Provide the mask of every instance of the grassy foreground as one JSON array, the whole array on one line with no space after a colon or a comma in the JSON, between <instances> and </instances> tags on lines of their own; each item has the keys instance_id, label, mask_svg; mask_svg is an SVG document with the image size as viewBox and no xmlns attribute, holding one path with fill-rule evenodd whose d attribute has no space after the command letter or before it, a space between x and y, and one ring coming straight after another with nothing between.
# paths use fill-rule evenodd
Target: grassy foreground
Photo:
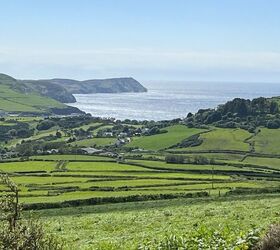
<instances>
[{"instance_id":1,"label":"grassy foreground","mask_svg":"<svg viewBox=\"0 0 280 250\"><path fill-rule=\"evenodd\" d=\"M236 249L247 249L245 245L239 244L242 238L245 239L252 230L261 230L266 229L269 224L280 221L279 207L280 205L280 196L279 194L262 197L258 196L211 198L183 199L114 204L82 207L45 210L37 212L48 226L49 230L65 239L67 243L67 249L159 249L156 242L162 240L167 236L175 235L179 236L190 237L194 236L203 237L206 245L209 237L220 239L224 239L228 244L236 244ZM214 248L212 245L210 249L227 249L225 248ZM194 248L192 249L205 249L207 248Z\"/></svg>"}]
</instances>

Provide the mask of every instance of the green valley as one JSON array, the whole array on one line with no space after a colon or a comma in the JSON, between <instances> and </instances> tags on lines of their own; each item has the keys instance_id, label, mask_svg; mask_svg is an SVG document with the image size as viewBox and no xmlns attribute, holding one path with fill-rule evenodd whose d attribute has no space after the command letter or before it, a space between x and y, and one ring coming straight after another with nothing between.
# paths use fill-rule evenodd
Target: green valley
<instances>
[{"instance_id":1,"label":"green valley","mask_svg":"<svg viewBox=\"0 0 280 250\"><path fill-rule=\"evenodd\" d=\"M218 238L218 249L248 249L261 238L268 225L278 220L278 208L280 204L280 137L279 128L270 126L270 122L277 123L278 113L267 109L255 119L254 115L249 122L246 116L228 113L220 121L214 110L209 110L190 115L184 119L179 119L168 121L143 121L129 120L121 121L114 119L93 117L89 115L69 116L50 116L46 117L34 114L13 116L5 115L0 118L1 157L0 170L3 178L9 178L17 187L19 200L26 216L31 210L41 217L41 221L53 235L59 235L59 240L65 242L63 249L181 249L199 249L200 240L206 246L211 246ZM6 194L11 192L4 181L0 186L1 193ZM173 248L164 247L169 243ZM265 105L270 105L269 98ZM262 213L267 214L260 219Z\"/></svg>"}]
</instances>

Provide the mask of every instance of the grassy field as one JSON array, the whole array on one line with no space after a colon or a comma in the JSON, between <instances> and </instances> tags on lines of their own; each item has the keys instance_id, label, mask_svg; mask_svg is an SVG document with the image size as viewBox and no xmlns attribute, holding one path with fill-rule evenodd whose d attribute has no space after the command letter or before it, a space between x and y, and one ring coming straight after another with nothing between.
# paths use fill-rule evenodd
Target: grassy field
<instances>
[{"instance_id":1,"label":"grassy field","mask_svg":"<svg viewBox=\"0 0 280 250\"><path fill-rule=\"evenodd\" d=\"M280 158L271 158L265 157L267 158L261 157L246 157L246 159L242 162L256 165L265 166L279 170L280 170Z\"/></svg>"},{"instance_id":2,"label":"grassy field","mask_svg":"<svg viewBox=\"0 0 280 250\"><path fill-rule=\"evenodd\" d=\"M82 129L86 130L92 127L95 128L99 128L97 127L102 126L103 123L94 122L86 125L83 125L79 127L76 128L78 129Z\"/></svg>"},{"instance_id":3,"label":"grassy field","mask_svg":"<svg viewBox=\"0 0 280 250\"><path fill-rule=\"evenodd\" d=\"M29 140L34 140L43 139L44 137L51 136L55 136L57 131L58 131L58 127L54 127L50 129L49 130L37 132L35 135L29 137ZM25 139L12 139L14 140L10 140L7 145L10 147L14 146L19 143L20 143ZM60 140L64 140L65 138L61 137L63 138L58 139Z\"/></svg>"},{"instance_id":4,"label":"grassy field","mask_svg":"<svg viewBox=\"0 0 280 250\"><path fill-rule=\"evenodd\" d=\"M100 156L86 155L40 155L38 156L34 156L30 157L31 159L40 160L52 160L56 161L63 160L67 161L68 160L78 160L84 161L82 160L91 161L115 161L114 159L107 157Z\"/></svg>"},{"instance_id":5,"label":"grassy field","mask_svg":"<svg viewBox=\"0 0 280 250\"><path fill-rule=\"evenodd\" d=\"M83 155L40 155L30 157L30 161L18 162L0 162L0 171L9 174L18 185L20 189L20 201L30 204L39 203L54 203L59 204L65 201L71 201L101 198L111 198L116 201L121 197L139 196L145 199L154 195L164 195L171 194L175 196L190 193L207 192L210 196L219 194L223 195L230 191L242 188L246 188L251 190L275 188L279 187L279 159L247 156L245 151L249 151L249 145L246 141L252 134L240 129L226 129L216 128L209 131L203 129L191 128L181 125L176 125L165 128L168 132L151 136L134 137L131 143L118 149L120 154L126 158L119 163L115 159L107 157ZM169 154L171 150L164 150L195 134L199 134L203 141L201 145L195 147L183 149L173 149L173 152L190 158L193 162L192 164L171 164L165 162L165 156ZM72 145L83 147L97 146L102 147L113 143L117 138L92 138L73 142ZM263 130L250 140L264 141L264 137L272 136L276 137L278 130ZM37 131L29 140L36 140L55 133L60 128L54 127L46 131ZM206 164L195 164L193 160L198 156L216 160ZM151 150L155 152L137 154L129 151L130 146ZM93 123L78 127L86 129L91 125L99 127L93 133L101 129L113 127L107 124L101 127L102 123ZM27 117L20 121L33 122L36 127L36 120ZM216 153L200 153L201 150L207 151L215 149ZM189 153L180 152L175 150L189 150ZM234 151L226 153L222 150ZM7 145L12 142L17 143L12 139ZM9 123L9 121L2 121L2 123ZM262 133L271 133L264 136ZM265 143L264 148L269 147ZM121 151L127 148L127 152ZM255 143L256 149L259 144Z\"/></svg>"},{"instance_id":6,"label":"grassy field","mask_svg":"<svg viewBox=\"0 0 280 250\"><path fill-rule=\"evenodd\" d=\"M173 126L165 128L164 130L167 130L167 133L157 134L158 135L147 136L136 138L134 138L132 142L127 145L129 147L135 147L148 150L159 150L168 148L179 143L183 140L195 134L205 131L205 130L193 128L189 128L185 126L181 125L175 125L177 126Z\"/></svg>"},{"instance_id":7,"label":"grassy field","mask_svg":"<svg viewBox=\"0 0 280 250\"><path fill-rule=\"evenodd\" d=\"M87 139L79 141L76 141L70 144L75 145L76 145L84 147L89 147L100 146L104 146L114 144L116 142L116 138L94 138L90 139Z\"/></svg>"},{"instance_id":8,"label":"grassy field","mask_svg":"<svg viewBox=\"0 0 280 250\"><path fill-rule=\"evenodd\" d=\"M24 172L34 172L38 171L49 172L55 169L56 163L54 162L32 162L28 161L30 162L17 162L1 163L0 166L0 170L6 172L13 172L17 173Z\"/></svg>"},{"instance_id":9,"label":"grassy field","mask_svg":"<svg viewBox=\"0 0 280 250\"><path fill-rule=\"evenodd\" d=\"M227 153L198 153L200 154L194 153L190 153L186 154L179 154L188 157L192 158L190 159L194 159L199 156L200 156L204 157L208 159L212 159L219 162L230 162L234 161L238 162L242 160L244 158L245 154Z\"/></svg>"},{"instance_id":10,"label":"grassy field","mask_svg":"<svg viewBox=\"0 0 280 250\"><path fill-rule=\"evenodd\" d=\"M274 176L273 170L258 168L240 167L228 165L169 164L162 161L134 160L130 159L121 163L117 163L111 158L95 156L69 155L54 155L50 156L40 156L32 157L33 161L0 163L0 170L9 174L20 190L20 201L28 204L41 203L60 203L65 201L82 200L94 198L106 198L114 199L122 197L171 194L176 195L205 191L212 195L223 194L236 188L251 188L249 189L279 187L279 182L270 180L268 175ZM263 173L267 174L262 178L255 178L254 175ZM250 179L246 179L249 173Z\"/></svg>"},{"instance_id":11,"label":"grassy field","mask_svg":"<svg viewBox=\"0 0 280 250\"><path fill-rule=\"evenodd\" d=\"M41 113L46 111L50 108L55 108L53 107L62 108L67 106L63 104L50 98L45 97L37 95L32 93L26 94L21 93L14 90L8 85L0 84L0 110L2 110L10 112L36 112Z\"/></svg>"},{"instance_id":12,"label":"grassy field","mask_svg":"<svg viewBox=\"0 0 280 250\"><path fill-rule=\"evenodd\" d=\"M112 128L114 126L112 125L104 125L106 126L102 126L98 128L93 131L93 135L96 136L98 132L98 131Z\"/></svg>"},{"instance_id":13,"label":"grassy field","mask_svg":"<svg viewBox=\"0 0 280 250\"><path fill-rule=\"evenodd\" d=\"M100 172L102 171L94 172L85 172L81 173L77 172L58 172L53 174L53 176L61 176L65 177L70 176L77 176L77 177L82 174L82 175L87 177L90 178L113 179L111 178L118 179L128 179L126 178L132 179L132 180L141 178L142 179L148 178L148 179L152 178L156 179L160 178L167 179L172 179L181 180L179 179L187 180L206 181L204 180L212 181L212 175L210 174L195 173L179 172L175 172L175 170L171 171L142 171L144 172L138 171L122 171L124 172L116 171L108 171ZM223 180L230 179L230 176L216 174L213 178L214 181L218 181Z\"/></svg>"},{"instance_id":14,"label":"grassy field","mask_svg":"<svg viewBox=\"0 0 280 250\"><path fill-rule=\"evenodd\" d=\"M95 172L102 171L149 171L149 169L143 168L141 167L124 164L120 164L111 162L86 162L88 163L82 162L71 162L67 165L67 169L70 171L85 171L89 172L91 171Z\"/></svg>"},{"instance_id":15,"label":"grassy field","mask_svg":"<svg viewBox=\"0 0 280 250\"><path fill-rule=\"evenodd\" d=\"M255 143L254 144L255 152L259 153L272 154L280 155L279 149L280 145L280 129L273 129L261 128L261 131L254 137L250 140Z\"/></svg>"},{"instance_id":16,"label":"grassy field","mask_svg":"<svg viewBox=\"0 0 280 250\"><path fill-rule=\"evenodd\" d=\"M191 170L207 170L212 171L210 170L221 171L245 171L246 169L238 167L223 165L208 165L186 164L170 164L165 162L157 161L138 160L134 160L130 162L138 163L142 165L150 167L156 169L169 169L190 171Z\"/></svg>"},{"instance_id":17,"label":"grassy field","mask_svg":"<svg viewBox=\"0 0 280 250\"><path fill-rule=\"evenodd\" d=\"M269 196L237 197L206 199L184 199L157 201L152 201L118 204L92 206L86 207L70 208L46 210L38 212L50 231L65 239L67 243L66 249L136 249L140 246L151 247L145 249L156 249L156 242L162 241L168 236L175 235L178 237L190 238L196 236L200 238L204 238L205 244L212 238L216 239L221 238L229 244L236 245L243 238L255 228L262 230L266 229L271 222L279 222L279 213L280 199L279 195Z\"/></svg>"},{"instance_id":18,"label":"grassy field","mask_svg":"<svg viewBox=\"0 0 280 250\"><path fill-rule=\"evenodd\" d=\"M209 132L201 134L200 137L203 141L201 145L198 146L185 148L185 150L190 150L188 151L210 150L232 150L245 151L249 151L249 144L244 141L252 135L248 132L248 131L240 129L227 129L215 128L215 129ZM178 150L184 150L184 149L179 148Z\"/></svg>"}]
</instances>

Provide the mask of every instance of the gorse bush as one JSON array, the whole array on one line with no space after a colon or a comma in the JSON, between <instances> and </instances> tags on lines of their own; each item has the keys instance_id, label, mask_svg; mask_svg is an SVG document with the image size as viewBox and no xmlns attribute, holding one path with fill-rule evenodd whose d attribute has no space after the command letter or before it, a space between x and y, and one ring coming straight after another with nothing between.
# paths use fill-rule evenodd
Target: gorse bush
<instances>
[{"instance_id":1,"label":"gorse bush","mask_svg":"<svg viewBox=\"0 0 280 250\"><path fill-rule=\"evenodd\" d=\"M46 233L42 224L37 220L30 218L25 220L21 219L21 207L18 201L18 190L16 185L5 175L1 175L1 181L0 183L6 185L10 191L0 197L0 250L45 250L49 249L54 250L58 250L63 249L63 243L52 235Z\"/></svg>"}]
</instances>

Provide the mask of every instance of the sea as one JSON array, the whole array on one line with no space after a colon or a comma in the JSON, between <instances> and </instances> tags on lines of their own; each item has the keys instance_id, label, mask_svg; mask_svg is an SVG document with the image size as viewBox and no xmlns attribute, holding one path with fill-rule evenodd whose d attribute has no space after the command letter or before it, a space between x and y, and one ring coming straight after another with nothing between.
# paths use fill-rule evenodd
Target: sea
<instances>
[{"instance_id":1,"label":"sea","mask_svg":"<svg viewBox=\"0 0 280 250\"><path fill-rule=\"evenodd\" d=\"M89 94L74 94L77 102L70 105L78 108L83 111L90 114L95 117L108 117L122 120L126 119L145 120L153 120L157 121L164 120L168 120L178 118L184 118L190 112L195 113L200 109L215 108L219 105L238 97L243 98L250 99L258 97L265 97L280 96L280 83L251 83L229 82L200 82L178 81L144 81L140 83L147 88L149 92L143 93L118 93L111 94L107 93Z\"/></svg>"}]
</instances>

